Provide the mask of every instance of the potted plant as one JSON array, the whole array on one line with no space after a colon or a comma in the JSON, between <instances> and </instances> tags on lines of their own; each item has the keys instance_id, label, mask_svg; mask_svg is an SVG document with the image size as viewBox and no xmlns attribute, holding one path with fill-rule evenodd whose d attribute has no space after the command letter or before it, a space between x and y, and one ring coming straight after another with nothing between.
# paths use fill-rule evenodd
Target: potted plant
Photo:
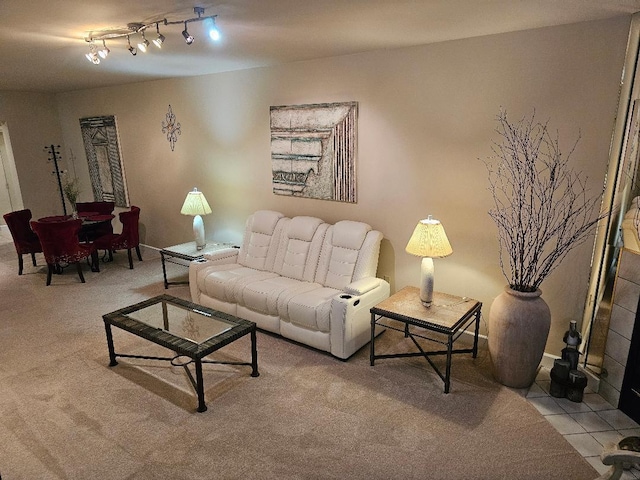
<instances>
[{"instance_id":1,"label":"potted plant","mask_svg":"<svg viewBox=\"0 0 640 480\"><path fill-rule=\"evenodd\" d=\"M77 199L81 191L80 186L79 179L76 177L71 178L65 174L62 179L62 186L63 192L65 196L69 202L72 208L72 214L73 218L77 218L77 211L76 207Z\"/></svg>"},{"instance_id":2,"label":"potted plant","mask_svg":"<svg viewBox=\"0 0 640 480\"><path fill-rule=\"evenodd\" d=\"M568 165L580 137L566 156L561 152L557 135L552 136L546 123L536 122L534 113L529 117L513 123L508 120L506 111L502 109L497 118L497 132L501 139L492 144L493 155L485 161L489 175L489 188L495 205L488 213L497 225L501 267L508 284L491 306L488 329L488 346L492 360L495 378L501 383L511 387L522 388L530 386L534 380L545 348L551 321L549 308L541 296L540 286L572 249L586 240L592 228L604 215L598 215L599 195L588 197L585 178Z\"/></svg>"}]
</instances>

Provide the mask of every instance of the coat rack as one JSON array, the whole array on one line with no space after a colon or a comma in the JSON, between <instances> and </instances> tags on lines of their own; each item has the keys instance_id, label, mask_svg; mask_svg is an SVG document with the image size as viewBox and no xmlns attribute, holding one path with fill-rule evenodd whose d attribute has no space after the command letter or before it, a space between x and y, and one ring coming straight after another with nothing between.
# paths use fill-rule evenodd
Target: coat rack
<instances>
[{"instance_id":1,"label":"coat rack","mask_svg":"<svg viewBox=\"0 0 640 480\"><path fill-rule=\"evenodd\" d=\"M51 173L56 175L57 182L64 213L65 217L67 214L67 210L63 190L61 176L65 172L61 170L58 163L60 159L59 145L50 145L44 147L44 150L48 152L49 156L48 161L53 162L54 166L54 171Z\"/></svg>"}]
</instances>

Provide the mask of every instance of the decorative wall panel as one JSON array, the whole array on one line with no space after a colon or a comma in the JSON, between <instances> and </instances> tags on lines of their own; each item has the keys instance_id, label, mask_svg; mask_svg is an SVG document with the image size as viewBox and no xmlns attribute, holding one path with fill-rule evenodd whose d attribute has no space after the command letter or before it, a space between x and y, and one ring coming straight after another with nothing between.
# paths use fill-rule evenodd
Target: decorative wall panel
<instances>
[{"instance_id":1,"label":"decorative wall panel","mask_svg":"<svg viewBox=\"0 0 640 480\"><path fill-rule=\"evenodd\" d=\"M290 106L271 106L270 111L272 173L273 192L277 194L353 203L357 202L356 189L357 106L357 102L317 104Z\"/></svg>"},{"instance_id":2,"label":"decorative wall panel","mask_svg":"<svg viewBox=\"0 0 640 480\"><path fill-rule=\"evenodd\" d=\"M117 207L129 207L129 202L118 138L115 116L103 116L101 117L89 117L80 119L81 130L89 167L89 172L95 201L114 201Z\"/></svg>"}]
</instances>

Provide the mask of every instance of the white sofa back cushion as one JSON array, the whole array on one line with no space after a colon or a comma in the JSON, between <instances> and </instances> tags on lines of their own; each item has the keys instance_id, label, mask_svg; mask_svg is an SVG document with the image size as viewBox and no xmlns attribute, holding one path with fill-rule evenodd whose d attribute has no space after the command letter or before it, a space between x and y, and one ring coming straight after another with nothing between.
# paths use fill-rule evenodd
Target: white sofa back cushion
<instances>
[{"instance_id":1,"label":"white sofa back cushion","mask_svg":"<svg viewBox=\"0 0 640 480\"><path fill-rule=\"evenodd\" d=\"M313 282L316 272L320 251L329 225L319 218L304 216L299 216L291 219L287 219L284 225L274 267L274 271L282 276L302 281Z\"/></svg>"},{"instance_id":2,"label":"white sofa back cushion","mask_svg":"<svg viewBox=\"0 0 640 480\"><path fill-rule=\"evenodd\" d=\"M284 215L278 212L266 210L256 212L247 219L243 241L238 256L238 264L258 270L262 270L273 271L273 267L282 229Z\"/></svg>"},{"instance_id":3,"label":"white sofa back cushion","mask_svg":"<svg viewBox=\"0 0 640 480\"><path fill-rule=\"evenodd\" d=\"M354 275L360 252L368 233L373 229L365 223L346 220L338 222L334 225L328 228L320 257L316 278L316 282L327 287L341 290L356 279Z\"/></svg>"}]
</instances>

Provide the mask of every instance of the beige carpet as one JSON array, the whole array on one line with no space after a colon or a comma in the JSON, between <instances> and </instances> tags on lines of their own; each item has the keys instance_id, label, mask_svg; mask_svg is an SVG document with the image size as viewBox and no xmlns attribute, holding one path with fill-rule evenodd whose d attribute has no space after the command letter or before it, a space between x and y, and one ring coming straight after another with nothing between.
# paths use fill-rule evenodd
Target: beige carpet
<instances>
[{"instance_id":1,"label":"beige carpet","mask_svg":"<svg viewBox=\"0 0 640 480\"><path fill-rule=\"evenodd\" d=\"M263 333L258 334L260 378L250 378L249 367L204 367L208 412L195 413L196 399L182 370L162 362L123 360L115 368L109 368L102 314L163 292L160 259L155 251L143 250L144 261L129 271L125 253L117 253L115 263L103 264L101 273L92 273L85 267L86 284L81 284L73 270L54 277L51 286L45 287L45 267L34 268L25 260L25 275L19 278L12 244L0 246L0 474L4 480L31 479L465 479L592 479L598 475L523 397L525 392L498 386L488 372L486 351L475 361L464 355L454 359L451 394L442 393L442 383L424 362L417 359L382 360L371 368L366 347L346 362ZM150 352L162 349L114 328L116 351L124 353ZM224 358L239 360L249 359L249 338L244 338L220 352ZM400 334L388 331L378 338L379 351L408 346ZM187 287L172 287L166 292L188 298ZM186 270L171 265L172 275Z\"/></svg>"}]
</instances>

